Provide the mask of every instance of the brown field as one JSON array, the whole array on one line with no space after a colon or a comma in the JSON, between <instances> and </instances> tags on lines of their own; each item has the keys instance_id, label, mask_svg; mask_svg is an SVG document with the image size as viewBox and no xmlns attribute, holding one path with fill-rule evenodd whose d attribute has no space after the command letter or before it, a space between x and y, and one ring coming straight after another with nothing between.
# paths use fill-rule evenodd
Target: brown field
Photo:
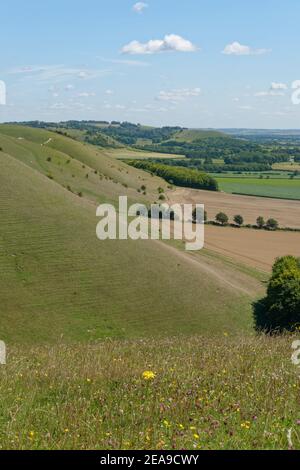
<instances>
[{"instance_id":1,"label":"brown field","mask_svg":"<svg viewBox=\"0 0 300 470\"><path fill-rule=\"evenodd\" d=\"M281 227L285 227L300 228L300 201L290 200L284 200L268 198L247 196L234 195L221 192L204 191L185 188L175 188L177 189L168 193L169 200L173 203L203 203L208 214L208 219L214 220L216 214L221 211L226 213L232 219L234 215L241 214L244 218L246 224L255 224L256 220L258 216L263 216L266 220L271 217L277 219ZM300 241L300 233L298 237Z\"/></svg>"},{"instance_id":2,"label":"brown field","mask_svg":"<svg viewBox=\"0 0 300 470\"><path fill-rule=\"evenodd\" d=\"M254 267L265 272L269 272L277 256L291 255L300 256L300 232L272 232L241 228L221 227L206 225L205 230L205 248L248 266ZM241 196L182 188L178 188L168 194L170 203L204 203L209 219L213 219L218 212L223 211L231 218L238 213L244 217L246 223L255 223L257 216L262 215L266 219L272 217L277 219L282 227L300 227L300 201L291 201L245 196Z\"/></svg>"},{"instance_id":3,"label":"brown field","mask_svg":"<svg viewBox=\"0 0 300 470\"><path fill-rule=\"evenodd\" d=\"M276 257L288 255L300 256L300 234L295 232L279 232L257 231L250 229L240 229L228 227L205 226L205 248L209 249L248 265L264 271L270 271Z\"/></svg>"}]
</instances>

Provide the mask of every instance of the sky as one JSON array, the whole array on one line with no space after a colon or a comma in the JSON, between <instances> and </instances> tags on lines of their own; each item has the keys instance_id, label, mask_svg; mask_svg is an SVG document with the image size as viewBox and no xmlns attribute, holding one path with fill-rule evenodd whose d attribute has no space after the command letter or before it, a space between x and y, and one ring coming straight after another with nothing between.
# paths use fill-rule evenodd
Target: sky
<instances>
[{"instance_id":1,"label":"sky","mask_svg":"<svg viewBox=\"0 0 300 470\"><path fill-rule=\"evenodd\" d=\"M300 30L299 26L300 8L299 0L166 0L146 0L142 2L131 0L24 0L1 1L0 58L0 122L34 120L52 121L77 120L117 120L159 126L166 125L202 128L300 128L300 63L299 56Z\"/></svg>"}]
</instances>

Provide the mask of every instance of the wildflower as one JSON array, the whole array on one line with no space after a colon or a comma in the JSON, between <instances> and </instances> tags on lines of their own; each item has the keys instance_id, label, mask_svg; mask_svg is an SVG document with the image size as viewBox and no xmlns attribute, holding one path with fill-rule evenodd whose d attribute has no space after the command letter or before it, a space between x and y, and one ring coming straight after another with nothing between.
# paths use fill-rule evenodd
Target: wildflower
<instances>
[{"instance_id":1,"label":"wildflower","mask_svg":"<svg viewBox=\"0 0 300 470\"><path fill-rule=\"evenodd\" d=\"M170 424L166 419L165 421L164 419L163 424L166 428L169 428L171 425Z\"/></svg>"},{"instance_id":2,"label":"wildflower","mask_svg":"<svg viewBox=\"0 0 300 470\"><path fill-rule=\"evenodd\" d=\"M34 431L30 431L29 434L29 438L32 439L33 439L33 438L35 434L35 432Z\"/></svg>"},{"instance_id":3,"label":"wildflower","mask_svg":"<svg viewBox=\"0 0 300 470\"><path fill-rule=\"evenodd\" d=\"M155 379L156 375L153 371L144 371L142 375L143 379L147 381L150 381Z\"/></svg>"},{"instance_id":4,"label":"wildflower","mask_svg":"<svg viewBox=\"0 0 300 470\"><path fill-rule=\"evenodd\" d=\"M184 430L184 426L181 424L179 424L179 429Z\"/></svg>"},{"instance_id":5,"label":"wildflower","mask_svg":"<svg viewBox=\"0 0 300 470\"><path fill-rule=\"evenodd\" d=\"M200 439L200 436L199 435L195 433L193 436L196 440Z\"/></svg>"},{"instance_id":6,"label":"wildflower","mask_svg":"<svg viewBox=\"0 0 300 470\"><path fill-rule=\"evenodd\" d=\"M69 429L67 427L65 430L64 428L64 433L69 433Z\"/></svg>"},{"instance_id":7,"label":"wildflower","mask_svg":"<svg viewBox=\"0 0 300 470\"><path fill-rule=\"evenodd\" d=\"M86 379L87 383L91 383L91 379L89 378Z\"/></svg>"},{"instance_id":8,"label":"wildflower","mask_svg":"<svg viewBox=\"0 0 300 470\"><path fill-rule=\"evenodd\" d=\"M250 428L250 422L248 421L243 422L245 423L241 423L241 428L243 428L249 430Z\"/></svg>"}]
</instances>

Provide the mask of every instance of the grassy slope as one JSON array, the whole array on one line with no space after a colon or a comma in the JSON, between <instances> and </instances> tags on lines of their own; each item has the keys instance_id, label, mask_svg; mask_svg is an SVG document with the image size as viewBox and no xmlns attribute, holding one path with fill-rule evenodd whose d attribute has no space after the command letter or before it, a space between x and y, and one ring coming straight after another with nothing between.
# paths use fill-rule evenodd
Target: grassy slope
<instances>
[{"instance_id":1,"label":"grassy slope","mask_svg":"<svg viewBox=\"0 0 300 470\"><path fill-rule=\"evenodd\" d=\"M148 174L129 167L125 164L111 158L109 150L101 149L91 145L83 144L74 140L48 131L18 126L0 125L0 146L4 151L46 175L51 175L55 180L65 187L69 186L76 193L83 192L85 196L97 201L109 200L115 200L119 194L126 195L135 201L157 200L157 187L167 187L166 183L160 178L152 177ZM137 191L143 184L147 189L147 198ZM51 162L46 161L50 156Z\"/></svg>"},{"instance_id":2,"label":"grassy slope","mask_svg":"<svg viewBox=\"0 0 300 470\"><path fill-rule=\"evenodd\" d=\"M0 292L1 302L1 316L0 337L6 341L33 342L55 341L62 335L69 340L87 340L107 336L129 337L133 336L220 331L229 328L235 331L241 328L251 328L250 298L225 284L214 275L167 250L161 242L98 241L95 235L96 219L95 206L90 200L76 196L40 173L38 155L45 150L43 146L33 157L32 163L27 161L28 155L12 147L18 159L0 152L1 272ZM86 147L78 148L81 144L75 142L73 147L79 157L90 162L92 158L100 163L92 152L85 153ZM63 150L63 137L57 146ZM36 140L41 137L32 131Z\"/></svg>"},{"instance_id":3,"label":"grassy slope","mask_svg":"<svg viewBox=\"0 0 300 470\"><path fill-rule=\"evenodd\" d=\"M223 133L218 131L211 130L189 129L187 130L182 130L177 132L171 139L172 140L176 140L182 142L191 142L205 138L218 137L222 137L226 139L230 138L230 137Z\"/></svg>"}]
</instances>

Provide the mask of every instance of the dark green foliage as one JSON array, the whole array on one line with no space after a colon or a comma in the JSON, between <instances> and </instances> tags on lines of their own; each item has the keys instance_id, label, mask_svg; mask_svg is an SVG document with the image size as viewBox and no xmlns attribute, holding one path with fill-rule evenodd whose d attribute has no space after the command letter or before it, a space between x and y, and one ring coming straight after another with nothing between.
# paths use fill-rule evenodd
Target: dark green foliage
<instances>
[{"instance_id":1,"label":"dark green foliage","mask_svg":"<svg viewBox=\"0 0 300 470\"><path fill-rule=\"evenodd\" d=\"M225 213L221 212L216 215L216 221L221 224L224 225L228 224L229 219L227 215Z\"/></svg>"},{"instance_id":2,"label":"dark green foliage","mask_svg":"<svg viewBox=\"0 0 300 470\"><path fill-rule=\"evenodd\" d=\"M129 164L139 169L145 170L151 173L161 177L170 183L179 186L201 189L216 191L218 190L218 185L215 179L204 173L195 170L178 167L170 167L172 166L158 164L145 161L130 161Z\"/></svg>"},{"instance_id":3,"label":"dark green foliage","mask_svg":"<svg viewBox=\"0 0 300 470\"><path fill-rule=\"evenodd\" d=\"M269 282L266 297L254 304L254 314L255 326L257 330L263 330L270 332L288 330L294 331L300 324L300 259L292 256L287 256L277 259L273 267L272 276Z\"/></svg>"},{"instance_id":4,"label":"dark green foliage","mask_svg":"<svg viewBox=\"0 0 300 470\"><path fill-rule=\"evenodd\" d=\"M244 222L244 220L242 216L240 215L235 215L234 218L235 225L236 223L238 226L242 226Z\"/></svg>"},{"instance_id":5,"label":"dark green foliage","mask_svg":"<svg viewBox=\"0 0 300 470\"><path fill-rule=\"evenodd\" d=\"M265 221L263 217L261 216L259 216L256 221L257 227L261 229L265 226Z\"/></svg>"},{"instance_id":6,"label":"dark green foliage","mask_svg":"<svg viewBox=\"0 0 300 470\"><path fill-rule=\"evenodd\" d=\"M279 226L279 224L277 220L272 218L270 220L269 218L267 222L266 223L266 228L270 230L277 230Z\"/></svg>"}]
</instances>

